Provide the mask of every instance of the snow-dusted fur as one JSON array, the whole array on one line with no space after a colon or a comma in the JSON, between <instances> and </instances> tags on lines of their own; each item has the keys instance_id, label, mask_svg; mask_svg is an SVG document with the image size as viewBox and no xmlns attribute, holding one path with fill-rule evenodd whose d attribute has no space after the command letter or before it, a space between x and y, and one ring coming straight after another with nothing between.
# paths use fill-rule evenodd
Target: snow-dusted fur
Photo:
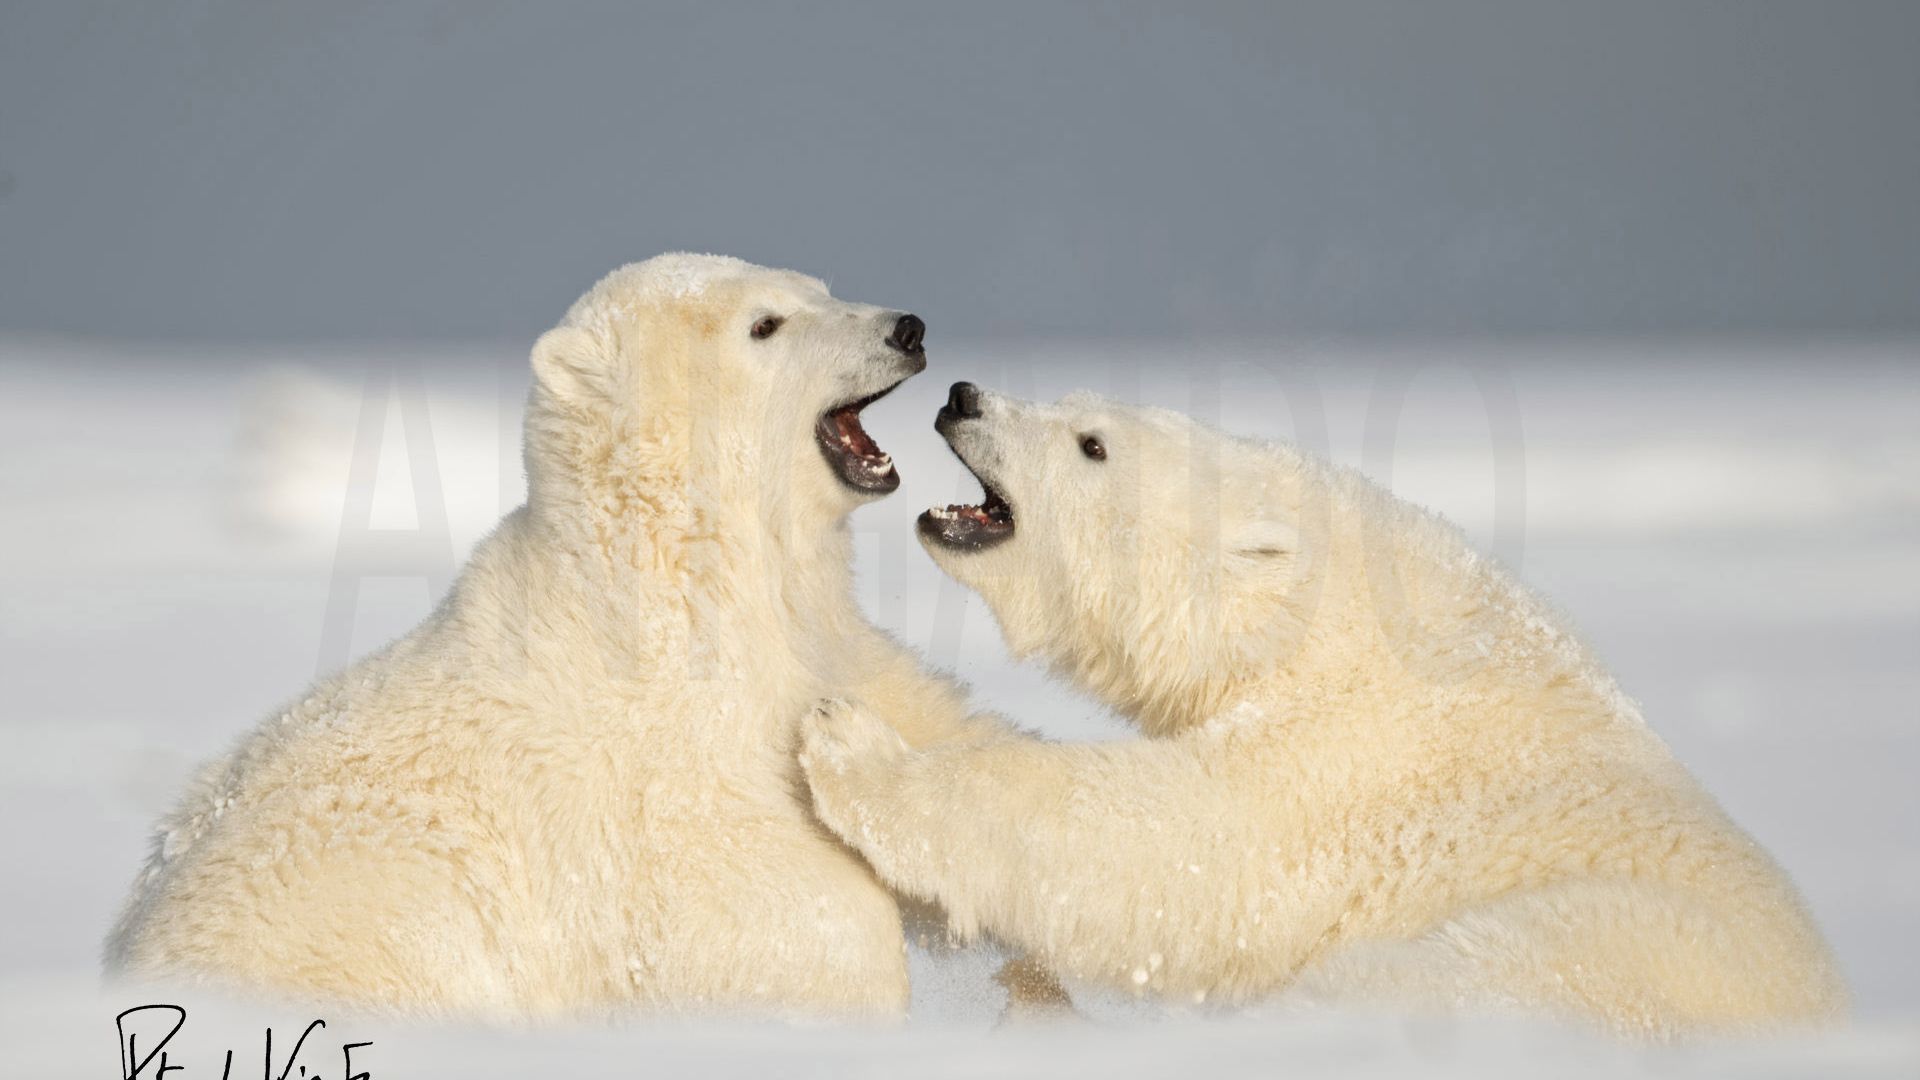
<instances>
[{"instance_id":1,"label":"snow-dusted fur","mask_svg":"<svg viewBox=\"0 0 1920 1080\"><path fill-rule=\"evenodd\" d=\"M909 996L900 913L868 869L812 820L794 760L796 722L821 694L850 694L880 704L915 744L965 729L962 697L862 619L851 596L846 514L864 499L836 479L813 439L818 414L916 372L925 361L884 345L897 313L833 300L818 280L721 258L671 255L622 268L598 283L536 347L524 439L530 498L482 542L441 608L409 635L315 686L205 771L159 828L154 851L107 946L108 968L420 1013L528 1019L641 1007L899 1015ZM786 320L775 335L756 341L749 328L768 314Z\"/></svg>"},{"instance_id":2,"label":"snow-dusted fur","mask_svg":"<svg viewBox=\"0 0 1920 1080\"><path fill-rule=\"evenodd\" d=\"M954 450L1011 504L1018 530L1005 544L976 552L927 544L940 566L986 598L1014 652L1040 656L1140 725L1145 740L1074 745L1008 735L970 746L910 748L875 718L892 716L880 702L828 703L807 723L803 758L820 815L900 890L940 901L961 928L985 928L1068 976L1189 1000L1241 1002L1277 992L1423 1008L1511 1008L1558 1013L1645 1035L1827 1021L1843 1012L1846 990L1790 881L1673 759L1601 665L1540 599L1472 551L1457 530L1363 479L1290 450L1224 436L1181 416L1077 395L1049 407L981 393L982 417L952 425ZM1104 461L1083 451L1087 435L1103 441Z\"/></svg>"}]
</instances>

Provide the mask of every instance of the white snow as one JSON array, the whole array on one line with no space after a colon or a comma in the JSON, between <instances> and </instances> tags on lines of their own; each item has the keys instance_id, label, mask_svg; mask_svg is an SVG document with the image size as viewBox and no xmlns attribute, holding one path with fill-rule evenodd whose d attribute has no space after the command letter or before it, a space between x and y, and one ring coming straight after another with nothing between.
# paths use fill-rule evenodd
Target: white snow
<instances>
[{"instance_id":1,"label":"white snow","mask_svg":"<svg viewBox=\"0 0 1920 1080\"><path fill-rule=\"evenodd\" d=\"M1462 522L1489 553L1515 562L1601 651L1656 730L1795 876L1838 949L1857 994L1859 1021L1850 1031L1811 1039L1640 1050L1540 1027L1323 1013L1225 1016L1086 995L1096 1026L999 1032L991 952L915 949L915 1022L890 1034L708 1024L510 1035L339 1019L312 1065L334 1080L340 1041L375 1040L354 1065L375 1075L926 1075L1538 1075L1543 1063L1556 1075L1917 1075L1920 1063L1920 787L1910 778L1920 753L1920 342L1780 346L1627 344L1231 349L935 348L932 369L862 415L865 426L901 465L902 489L854 518L862 600L875 617L1019 721L1062 737L1127 737L1099 707L1008 661L982 605L936 571L914 541L914 516L978 492L930 427L954 378L1042 398L1080 386L1209 416L1230 430L1292 438L1392 478L1395 489ZM0 1060L19 1076L111 1076L115 1012L167 996L96 984L97 946L143 854L151 822L200 761L299 693L314 674L361 398L369 364L405 362L423 371L452 548L461 555L520 494L517 424L526 385L524 349L223 353L36 341L0 341L0 493L8 510L0 581L6 751L0 760ZM310 1017L299 1008L194 1004L177 1077L218 1076L223 1049L235 1048L236 1076L258 1068L267 1023L282 1053ZM431 601L423 578L368 578L359 589L351 647L361 653L419 620ZM398 408L389 408L373 502L374 528L417 528L413 489ZM1407 390L1392 424L1394 386Z\"/></svg>"}]
</instances>

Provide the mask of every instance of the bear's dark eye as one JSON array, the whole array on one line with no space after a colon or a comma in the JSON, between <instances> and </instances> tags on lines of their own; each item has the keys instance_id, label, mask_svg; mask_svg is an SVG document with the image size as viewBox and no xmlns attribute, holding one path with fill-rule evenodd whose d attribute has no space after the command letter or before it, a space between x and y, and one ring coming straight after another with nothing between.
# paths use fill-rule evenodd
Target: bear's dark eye
<instances>
[{"instance_id":1,"label":"bear's dark eye","mask_svg":"<svg viewBox=\"0 0 1920 1080\"><path fill-rule=\"evenodd\" d=\"M1107 454L1105 448L1099 438L1091 435L1082 436L1080 446L1085 456L1096 461L1105 461Z\"/></svg>"},{"instance_id":2,"label":"bear's dark eye","mask_svg":"<svg viewBox=\"0 0 1920 1080\"><path fill-rule=\"evenodd\" d=\"M769 337L780 328L784 320L776 316L766 316L754 323L750 331L751 337L756 340L763 340Z\"/></svg>"}]
</instances>

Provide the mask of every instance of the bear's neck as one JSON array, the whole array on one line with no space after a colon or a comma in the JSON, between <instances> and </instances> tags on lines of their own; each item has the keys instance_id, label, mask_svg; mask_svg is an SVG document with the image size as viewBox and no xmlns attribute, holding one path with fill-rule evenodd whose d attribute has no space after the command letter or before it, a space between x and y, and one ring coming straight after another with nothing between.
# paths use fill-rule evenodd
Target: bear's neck
<instances>
[{"instance_id":1,"label":"bear's neck","mask_svg":"<svg viewBox=\"0 0 1920 1080\"><path fill-rule=\"evenodd\" d=\"M505 519L498 530L478 547L449 604L451 622L469 642L535 668L557 665L595 680L653 680L661 670L689 671L720 682L788 679L815 667L828 655L827 646L864 626L851 593L851 545L843 516L772 515L772 522L740 502L705 499L698 510L653 514L650 502L607 504L580 501L563 510L535 499Z\"/></svg>"},{"instance_id":2,"label":"bear's neck","mask_svg":"<svg viewBox=\"0 0 1920 1080\"><path fill-rule=\"evenodd\" d=\"M1352 490L1334 489L1329 554L1318 569L1319 587L1293 594L1312 597L1309 605L1281 610L1293 597L1276 601L1276 620L1299 627L1274 654L1237 656L1227 652L1189 665L1142 665L1107 673L1107 685L1096 690L1150 734L1170 735L1249 708L1293 722L1350 725L1361 700L1375 701L1382 712L1407 717L1448 713L1476 695L1533 687L1554 697L1554 707L1639 723L1638 711L1552 609L1498 565L1475 552L1457 528L1366 483L1351 483ZM1471 722L1471 717L1447 716L1445 723Z\"/></svg>"}]
</instances>

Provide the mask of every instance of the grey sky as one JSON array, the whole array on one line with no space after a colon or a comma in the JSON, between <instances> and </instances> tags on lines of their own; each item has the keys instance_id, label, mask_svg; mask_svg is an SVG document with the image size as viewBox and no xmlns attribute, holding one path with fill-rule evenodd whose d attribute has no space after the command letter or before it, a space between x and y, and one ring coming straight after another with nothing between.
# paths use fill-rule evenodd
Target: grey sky
<instances>
[{"instance_id":1,"label":"grey sky","mask_svg":"<svg viewBox=\"0 0 1920 1080\"><path fill-rule=\"evenodd\" d=\"M593 278L616 263L677 246L722 251L828 275L842 294L922 311L938 336L1229 337L1365 334L1909 332L1920 322L1920 3L1636 0L1113 5L1026 3L735 5L198 2L105 5L11 0L0 8L0 331L215 341L531 339Z\"/></svg>"}]
</instances>

